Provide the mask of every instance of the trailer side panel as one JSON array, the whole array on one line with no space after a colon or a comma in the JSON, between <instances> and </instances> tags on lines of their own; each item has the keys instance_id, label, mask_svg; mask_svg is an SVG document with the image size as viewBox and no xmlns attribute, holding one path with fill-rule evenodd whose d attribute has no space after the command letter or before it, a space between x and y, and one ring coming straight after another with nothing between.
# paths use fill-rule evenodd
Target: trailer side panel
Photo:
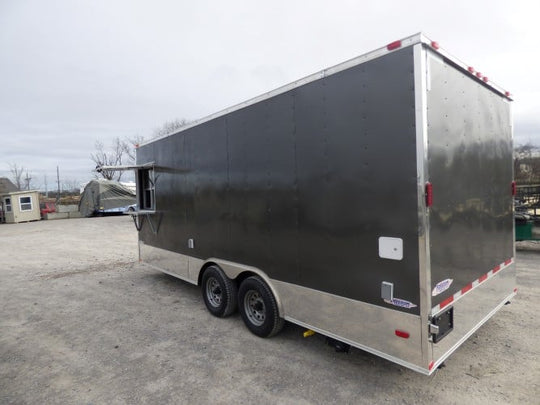
<instances>
[{"instance_id":1,"label":"trailer side panel","mask_svg":"<svg viewBox=\"0 0 540 405\"><path fill-rule=\"evenodd\" d=\"M204 260L213 257L259 268L270 278L417 315L419 303L417 189L413 48L409 47L383 56L298 87L143 146L139 149L138 163L155 161L157 213L153 216L160 229L155 234L148 225L141 230L140 238L146 244ZM402 257L394 260L380 256L380 237L402 240ZM408 308L387 303L381 297L380 288L383 281L394 283L396 297L412 304Z\"/></svg>"}]
</instances>

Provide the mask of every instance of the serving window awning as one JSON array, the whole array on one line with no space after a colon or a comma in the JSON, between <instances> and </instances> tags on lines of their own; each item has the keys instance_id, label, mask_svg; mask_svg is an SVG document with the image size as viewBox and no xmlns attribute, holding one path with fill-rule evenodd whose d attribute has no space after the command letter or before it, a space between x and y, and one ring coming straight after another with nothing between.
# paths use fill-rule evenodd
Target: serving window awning
<instances>
[{"instance_id":1,"label":"serving window awning","mask_svg":"<svg viewBox=\"0 0 540 405\"><path fill-rule=\"evenodd\" d=\"M150 162L146 163L137 165L128 165L108 166L104 166L100 165L96 166L95 171L99 173L103 171L126 171L131 170L150 169L154 168L155 164L155 162Z\"/></svg>"}]
</instances>

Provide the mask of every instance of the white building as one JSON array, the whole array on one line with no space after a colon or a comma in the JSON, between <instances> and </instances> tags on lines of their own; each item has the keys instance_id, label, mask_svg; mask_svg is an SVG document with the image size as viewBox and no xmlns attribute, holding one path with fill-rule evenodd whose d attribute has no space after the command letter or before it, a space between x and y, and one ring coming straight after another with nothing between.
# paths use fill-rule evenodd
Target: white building
<instances>
[{"instance_id":1,"label":"white building","mask_svg":"<svg viewBox=\"0 0 540 405\"><path fill-rule=\"evenodd\" d=\"M39 192L30 190L31 191L14 191L5 193L0 196L3 214L5 218L5 223L14 223L40 220Z\"/></svg>"}]
</instances>

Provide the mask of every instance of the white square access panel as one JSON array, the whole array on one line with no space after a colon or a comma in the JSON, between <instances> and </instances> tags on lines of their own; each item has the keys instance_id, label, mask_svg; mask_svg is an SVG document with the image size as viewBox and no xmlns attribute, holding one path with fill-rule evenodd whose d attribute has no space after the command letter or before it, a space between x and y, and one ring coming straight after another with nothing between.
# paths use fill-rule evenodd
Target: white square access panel
<instances>
[{"instance_id":1,"label":"white square access panel","mask_svg":"<svg viewBox=\"0 0 540 405\"><path fill-rule=\"evenodd\" d=\"M395 260L403 260L403 241L401 238L389 237L379 237L378 241L379 249L379 255L381 258Z\"/></svg>"}]
</instances>

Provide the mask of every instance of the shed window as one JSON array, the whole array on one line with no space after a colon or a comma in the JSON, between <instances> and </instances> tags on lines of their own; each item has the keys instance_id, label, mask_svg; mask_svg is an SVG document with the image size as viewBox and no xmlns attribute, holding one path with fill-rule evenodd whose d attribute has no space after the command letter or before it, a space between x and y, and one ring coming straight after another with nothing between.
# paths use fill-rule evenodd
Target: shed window
<instances>
[{"instance_id":1,"label":"shed window","mask_svg":"<svg viewBox=\"0 0 540 405\"><path fill-rule=\"evenodd\" d=\"M10 212L12 211L11 198L5 198L5 204L6 212Z\"/></svg>"},{"instance_id":2,"label":"shed window","mask_svg":"<svg viewBox=\"0 0 540 405\"><path fill-rule=\"evenodd\" d=\"M154 169L139 169L137 175L137 184L139 209L144 210L155 210L155 184Z\"/></svg>"},{"instance_id":3,"label":"shed window","mask_svg":"<svg viewBox=\"0 0 540 405\"><path fill-rule=\"evenodd\" d=\"M23 211L31 211L32 209L32 198L31 196L28 196L24 197L19 197L20 210Z\"/></svg>"}]
</instances>

